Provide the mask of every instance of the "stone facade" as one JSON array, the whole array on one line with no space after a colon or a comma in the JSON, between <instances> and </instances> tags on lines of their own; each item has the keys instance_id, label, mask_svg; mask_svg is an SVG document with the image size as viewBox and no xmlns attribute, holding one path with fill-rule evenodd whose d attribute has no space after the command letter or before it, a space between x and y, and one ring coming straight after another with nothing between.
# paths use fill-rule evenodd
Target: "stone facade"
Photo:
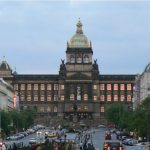
<instances>
[{"instance_id":1,"label":"stone facade","mask_svg":"<svg viewBox=\"0 0 150 150\"><path fill-rule=\"evenodd\" d=\"M76 112L78 120L93 120L93 118L97 122L104 119L105 107L110 104L119 102L127 105L132 106L133 87L135 75L106 75L100 74L98 65L96 60L93 59L93 52L91 42L89 42L87 38L83 33L81 20L77 24L77 28L76 32L71 39L67 44L66 55L66 62L62 59L59 70L59 74L53 75L52 74L46 75L35 75L33 74L29 75L24 74L11 73L10 77L4 76L5 80L11 81L14 88L18 94L20 102L20 109L35 109L38 113L40 118L48 117L59 117L63 119L69 120L73 120L74 113ZM0 75L5 70L0 70Z\"/></svg>"},{"instance_id":2,"label":"stone facade","mask_svg":"<svg viewBox=\"0 0 150 150\"><path fill-rule=\"evenodd\" d=\"M13 110L14 108L14 91L12 86L7 83L1 78L0 79L0 110L7 110L5 111Z\"/></svg>"},{"instance_id":3,"label":"stone facade","mask_svg":"<svg viewBox=\"0 0 150 150\"><path fill-rule=\"evenodd\" d=\"M133 99L133 108L136 109L139 104L140 104L142 100L148 97L150 97L150 62L145 68L142 74L140 75L139 73L136 77L134 89L134 93L132 94L134 94Z\"/></svg>"}]
</instances>

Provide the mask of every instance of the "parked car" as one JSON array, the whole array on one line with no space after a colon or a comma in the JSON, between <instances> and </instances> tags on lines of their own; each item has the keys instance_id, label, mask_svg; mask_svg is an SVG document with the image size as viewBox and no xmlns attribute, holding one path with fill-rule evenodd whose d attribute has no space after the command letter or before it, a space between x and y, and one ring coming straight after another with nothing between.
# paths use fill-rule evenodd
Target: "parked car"
<instances>
[{"instance_id":1,"label":"parked car","mask_svg":"<svg viewBox=\"0 0 150 150\"><path fill-rule=\"evenodd\" d=\"M38 142L36 138L32 138L29 140L29 144L33 145L31 144L37 144Z\"/></svg>"},{"instance_id":2,"label":"parked car","mask_svg":"<svg viewBox=\"0 0 150 150\"><path fill-rule=\"evenodd\" d=\"M118 141L114 141L110 140L112 141L105 141L103 145L103 150L124 150L123 145Z\"/></svg>"},{"instance_id":3,"label":"parked car","mask_svg":"<svg viewBox=\"0 0 150 150\"><path fill-rule=\"evenodd\" d=\"M130 143L128 142L132 140L129 138L125 139L122 141L122 144L126 145L130 145L127 143Z\"/></svg>"},{"instance_id":4,"label":"parked car","mask_svg":"<svg viewBox=\"0 0 150 150\"><path fill-rule=\"evenodd\" d=\"M132 139L128 141L128 145L133 146L137 144L139 142L137 140L133 139Z\"/></svg>"}]
</instances>

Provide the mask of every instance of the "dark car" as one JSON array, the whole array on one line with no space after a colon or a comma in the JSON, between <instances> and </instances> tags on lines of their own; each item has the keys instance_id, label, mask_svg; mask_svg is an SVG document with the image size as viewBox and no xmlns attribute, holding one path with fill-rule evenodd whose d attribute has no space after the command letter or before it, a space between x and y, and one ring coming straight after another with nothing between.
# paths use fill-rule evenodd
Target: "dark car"
<instances>
[{"instance_id":1,"label":"dark car","mask_svg":"<svg viewBox=\"0 0 150 150\"><path fill-rule=\"evenodd\" d=\"M111 140L111 132L107 131L105 133L105 140Z\"/></svg>"},{"instance_id":2,"label":"dark car","mask_svg":"<svg viewBox=\"0 0 150 150\"><path fill-rule=\"evenodd\" d=\"M103 150L124 150L122 144L118 141L105 141L103 145Z\"/></svg>"}]
</instances>

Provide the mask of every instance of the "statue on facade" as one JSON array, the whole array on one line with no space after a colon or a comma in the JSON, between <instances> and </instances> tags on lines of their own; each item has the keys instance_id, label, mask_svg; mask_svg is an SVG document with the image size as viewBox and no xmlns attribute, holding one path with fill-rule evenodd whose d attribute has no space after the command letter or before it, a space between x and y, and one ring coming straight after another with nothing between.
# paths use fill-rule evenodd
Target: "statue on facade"
<instances>
[{"instance_id":1,"label":"statue on facade","mask_svg":"<svg viewBox=\"0 0 150 150\"><path fill-rule=\"evenodd\" d=\"M94 60L92 71L92 75L94 79L97 79L99 75L99 70L97 62L97 58L96 60Z\"/></svg>"},{"instance_id":2,"label":"statue on facade","mask_svg":"<svg viewBox=\"0 0 150 150\"><path fill-rule=\"evenodd\" d=\"M65 79L66 75L66 68L64 60L65 61L64 59L61 59L61 62L59 74L61 79Z\"/></svg>"},{"instance_id":3,"label":"statue on facade","mask_svg":"<svg viewBox=\"0 0 150 150\"><path fill-rule=\"evenodd\" d=\"M94 70L98 70L98 67L97 60L98 59L94 60L93 69Z\"/></svg>"}]
</instances>

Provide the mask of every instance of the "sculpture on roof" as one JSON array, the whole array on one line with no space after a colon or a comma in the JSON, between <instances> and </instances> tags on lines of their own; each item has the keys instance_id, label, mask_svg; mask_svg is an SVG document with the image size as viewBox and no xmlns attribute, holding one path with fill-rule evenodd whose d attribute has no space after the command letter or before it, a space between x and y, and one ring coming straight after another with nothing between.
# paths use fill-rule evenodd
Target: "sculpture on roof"
<instances>
[{"instance_id":1,"label":"sculpture on roof","mask_svg":"<svg viewBox=\"0 0 150 150\"><path fill-rule=\"evenodd\" d=\"M61 58L61 62L59 74L61 79L65 79L66 77L66 66L64 61L66 60L62 59Z\"/></svg>"}]
</instances>

